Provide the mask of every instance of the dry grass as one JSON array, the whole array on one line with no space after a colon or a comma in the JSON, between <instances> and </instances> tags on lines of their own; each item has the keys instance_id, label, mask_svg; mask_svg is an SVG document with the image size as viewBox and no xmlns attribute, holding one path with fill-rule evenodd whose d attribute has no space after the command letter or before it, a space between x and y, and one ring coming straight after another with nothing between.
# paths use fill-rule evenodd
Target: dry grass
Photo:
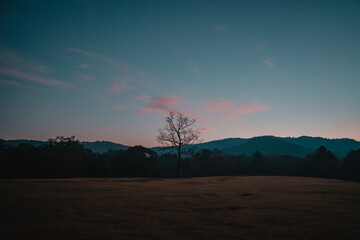
<instances>
[{"instance_id":1,"label":"dry grass","mask_svg":"<svg viewBox=\"0 0 360 240\"><path fill-rule=\"evenodd\" d=\"M175 239L360 239L360 183L335 180L297 177L209 177L205 178L173 179L83 179L61 180L0 180L0 239L6 239Z\"/></svg>"}]
</instances>

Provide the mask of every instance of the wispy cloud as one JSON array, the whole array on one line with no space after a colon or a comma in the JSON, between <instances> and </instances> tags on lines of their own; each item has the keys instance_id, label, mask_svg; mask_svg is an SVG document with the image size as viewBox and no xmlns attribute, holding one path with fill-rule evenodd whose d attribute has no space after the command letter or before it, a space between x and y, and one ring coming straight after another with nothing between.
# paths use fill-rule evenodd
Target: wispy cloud
<instances>
[{"instance_id":1,"label":"wispy cloud","mask_svg":"<svg viewBox=\"0 0 360 240\"><path fill-rule=\"evenodd\" d=\"M268 59L263 59L262 62L266 64L268 66L272 68L274 67L273 59L271 58L266 58Z\"/></svg>"},{"instance_id":2,"label":"wispy cloud","mask_svg":"<svg viewBox=\"0 0 360 240\"><path fill-rule=\"evenodd\" d=\"M139 95L141 96L136 96L133 98L144 101L149 101L150 99L150 97L146 95Z\"/></svg>"},{"instance_id":3,"label":"wispy cloud","mask_svg":"<svg viewBox=\"0 0 360 240\"><path fill-rule=\"evenodd\" d=\"M253 48L253 50L257 52L261 51L265 48L266 48L267 45L265 44L261 44L263 45L255 45Z\"/></svg>"},{"instance_id":4,"label":"wispy cloud","mask_svg":"<svg viewBox=\"0 0 360 240\"><path fill-rule=\"evenodd\" d=\"M115 83L111 85L108 89L109 92L112 93L119 93L123 90L128 90L133 88L126 82L118 82L120 83Z\"/></svg>"},{"instance_id":5,"label":"wispy cloud","mask_svg":"<svg viewBox=\"0 0 360 240\"><path fill-rule=\"evenodd\" d=\"M215 24L213 25L216 30L219 31L224 31L228 29L228 26L221 24Z\"/></svg>"},{"instance_id":6,"label":"wispy cloud","mask_svg":"<svg viewBox=\"0 0 360 240\"><path fill-rule=\"evenodd\" d=\"M188 70L197 74L200 74L201 72L201 70L195 61L191 59L189 59L186 64Z\"/></svg>"},{"instance_id":7,"label":"wispy cloud","mask_svg":"<svg viewBox=\"0 0 360 240\"><path fill-rule=\"evenodd\" d=\"M15 81L4 80L0 80L0 85L3 86L9 86L20 87L24 87L28 88L30 86L25 85Z\"/></svg>"},{"instance_id":8,"label":"wispy cloud","mask_svg":"<svg viewBox=\"0 0 360 240\"><path fill-rule=\"evenodd\" d=\"M91 67L87 64L83 63L84 64L80 64L77 68L83 69L87 69Z\"/></svg>"},{"instance_id":9,"label":"wispy cloud","mask_svg":"<svg viewBox=\"0 0 360 240\"><path fill-rule=\"evenodd\" d=\"M134 89L133 85L129 83L137 83L138 81L137 79L125 76L123 76L123 77L119 79L117 78L110 78L110 80L114 82L108 89L109 92L112 93L119 93L123 90L130 90Z\"/></svg>"},{"instance_id":10,"label":"wispy cloud","mask_svg":"<svg viewBox=\"0 0 360 240\"><path fill-rule=\"evenodd\" d=\"M157 112L165 115L170 113L171 112L178 112L175 108L175 104L179 102L180 98L181 97L175 96L168 96L166 97L153 99L148 105L139 107L142 112L141 111L141 116L146 116L150 114L152 112Z\"/></svg>"},{"instance_id":11,"label":"wispy cloud","mask_svg":"<svg viewBox=\"0 0 360 240\"><path fill-rule=\"evenodd\" d=\"M35 63L35 62L25 58L25 57L20 56L20 54L12 50L0 49L0 65L5 66L9 68L20 69L21 71L30 72L35 72L39 74L41 74L46 72L50 69L46 66L41 64Z\"/></svg>"},{"instance_id":12,"label":"wispy cloud","mask_svg":"<svg viewBox=\"0 0 360 240\"><path fill-rule=\"evenodd\" d=\"M115 106L114 109L117 110L125 110L129 107L125 106Z\"/></svg>"},{"instance_id":13,"label":"wispy cloud","mask_svg":"<svg viewBox=\"0 0 360 240\"><path fill-rule=\"evenodd\" d=\"M130 68L130 66L125 63L118 61L112 59L103 55L86 51L80 49L69 47L66 48L66 50L70 52L76 53L94 58L98 60L102 61L115 66L122 70L123 71L128 71Z\"/></svg>"},{"instance_id":14,"label":"wispy cloud","mask_svg":"<svg viewBox=\"0 0 360 240\"><path fill-rule=\"evenodd\" d=\"M204 102L205 107L204 108L205 111L211 111L216 112L222 115L223 118L227 120L236 120L240 113L241 114L247 114L259 112L262 112L268 109L268 106L256 102L254 103L240 104L236 104L226 99L222 98L218 98L219 101L208 101Z\"/></svg>"},{"instance_id":15,"label":"wispy cloud","mask_svg":"<svg viewBox=\"0 0 360 240\"><path fill-rule=\"evenodd\" d=\"M178 46L173 49L174 53L177 53L181 51L181 48L182 47Z\"/></svg>"},{"instance_id":16,"label":"wispy cloud","mask_svg":"<svg viewBox=\"0 0 360 240\"><path fill-rule=\"evenodd\" d=\"M55 87L68 87L72 86L71 84L55 79L51 77L46 77L42 75L48 75L49 68L44 65L38 64L21 56L17 53L15 51L7 50L0 49L0 74L5 75L24 80L43 84Z\"/></svg>"},{"instance_id":17,"label":"wispy cloud","mask_svg":"<svg viewBox=\"0 0 360 240\"><path fill-rule=\"evenodd\" d=\"M207 132L213 130L217 130L214 128L201 128L197 129L197 131L202 132Z\"/></svg>"},{"instance_id":18,"label":"wispy cloud","mask_svg":"<svg viewBox=\"0 0 360 240\"><path fill-rule=\"evenodd\" d=\"M262 112L266 111L269 107L269 106L256 102L252 103L242 104L238 105L237 111L240 113L247 114Z\"/></svg>"},{"instance_id":19,"label":"wispy cloud","mask_svg":"<svg viewBox=\"0 0 360 240\"><path fill-rule=\"evenodd\" d=\"M95 76L86 74L78 74L76 78L77 81L85 83L89 83L93 81L95 78Z\"/></svg>"},{"instance_id":20,"label":"wispy cloud","mask_svg":"<svg viewBox=\"0 0 360 240\"><path fill-rule=\"evenodd\" d=\"M138 87L153 88L153 84L150 83L155 80L156 82L156 77L153 76L136 67L130 65L125 62L113 59L104 55L72 47L68 47L64 49L69 52L82 55L94 60L98 61L102 67L104 63L106 68L110 69L111 76L107 77L112 83L114 78L119 79L124 78L120 81L126 81L127 85L131 85L133 89L137 85ZM98 70L103 74L103 69ZM128 84L131 82L136 84ZM126 78L122 76L127 75ZM91 67L94 68L94 66Z\"/></svg>"},{"instance_id":21,"label":"wispy cloud","mask_svg":"<svg viewBox=\"0 0 360 240\"><path fill-rule=\"evenodd\" d=\"M56 87L68 87L72 86L68 83L63 82L52 78L48 78L35 75L34 75L30 73L26 73L19 71L15 69L4 67L0 67L0 74L8 75L9 76L14 77L33 82L39 83Z\"/></svg>"},{"instance_id":22,"label":"wispy cloud","mask_svg":"<svg viewBox=\"0 0 360 240\"><path fill-rule=\"evenodd\" d=\"M90 52L75 48L69 47L67 47L66 50L70 52L73 52L88 56L96 57L100 57L102 56L91 52Z\"/></svg>"},{"instance_id":23,"label":"wispy cloud","mask_svg":"<svg viewBox=\"0 0 360 240\"><path fill-rule=\"evenodd\" d=\"M139 77L144 78L150 79L154 79L154 77L149 74L126 63L121 61L115 60L111 58L104 55L99 54L88 51L85 51L80 49L69 47L68 47L64 49L66 50L75 53L90 57L102 62L106 63L115 67L119 70L130 73ZM138 80L138 83L144 84L142 81Z\"/></svg>"},{"instance_id":24,"label":"wispy cloud","mask_svg":"<svg viewBox=\"0 0 360 240\"><path fill-rule=\"evenodd\" d=\"M126 76L123 76L122 79L124 82L128 82L141 83L141 81L135 78Z\"/></svg>"}]
</instances>

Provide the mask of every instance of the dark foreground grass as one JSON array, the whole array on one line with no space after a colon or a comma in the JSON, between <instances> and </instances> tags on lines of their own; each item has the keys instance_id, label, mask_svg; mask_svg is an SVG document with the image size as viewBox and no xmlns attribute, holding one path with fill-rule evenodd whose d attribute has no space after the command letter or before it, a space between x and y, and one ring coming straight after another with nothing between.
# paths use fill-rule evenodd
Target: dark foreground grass
<instances>
[{"instance_id":1,"label":"dark foreground grass","mask_svg":"<svg viewBox=\"0 0 360 240\"><path fill-rule=\"evenodd\" d=\"M0 180L0 239L140 239L360 239L360 183L335 180L297 177L209 177L205 178L175 179L82 179L60 180Z\"/></svg>"}]
</instances>

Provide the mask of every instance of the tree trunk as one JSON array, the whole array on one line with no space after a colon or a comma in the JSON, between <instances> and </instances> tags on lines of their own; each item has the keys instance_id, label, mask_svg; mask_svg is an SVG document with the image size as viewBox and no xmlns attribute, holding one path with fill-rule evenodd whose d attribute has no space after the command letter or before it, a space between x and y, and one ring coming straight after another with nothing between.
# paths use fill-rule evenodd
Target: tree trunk
<instances>
[{"instance_id":1,"label":"tree trunk","mask_svg":"<svg viewBox=\"0 0 360 240\"><path fill-rule=\"evenodd\" d=\"M178 155L178 160L177 175L180 179L182 175L181 167L182 169L181 160L181 153L179 150Z\"/></svg>"}]
</instances>

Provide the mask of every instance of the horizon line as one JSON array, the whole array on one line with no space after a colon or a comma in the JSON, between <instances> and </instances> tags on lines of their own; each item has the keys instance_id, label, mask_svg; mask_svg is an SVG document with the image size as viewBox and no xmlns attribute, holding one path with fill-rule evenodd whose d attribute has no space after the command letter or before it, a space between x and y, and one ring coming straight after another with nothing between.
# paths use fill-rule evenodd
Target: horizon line
<instances>
[{"instance_id":1,"label":"horizon line","mask_svg":"<svg viewBox=\"0 0 360 240\"><path fill-rule=\"evenodd\" d=\"M247 137L231 137L219 139L210 140L198 143L197 144L207 143L209 142L226 140L227 139L249 139L261 137L267 137L286 138L299 138L304 137L317 138L321 138L329 140L339 140L344 139L353 140L357 142L360 142L360 140L352 138L346 137L337 138L333 138L317 136L302 135L300 136L289 136L283 137L285 136L265 135L257 135L259 136ZM81 142L87 142L91 143L96 142L109 142L129 147L138 146L144 146L142 145L136 145L138 144L133 145L129 145L113 141L107 140L97 140L91 141L87 140L83 140L77 139ZM20 140L35 141L48 142L48 139L44 140L32 139L21 138L23 139L4 139L0 138L1 139L5 141L22 141ZM144 147L149 148L162 147L160 146L153 146L149 147L145 146ZM76 134L75 137L76 139Z\"/></svg>"}]
</instances>

